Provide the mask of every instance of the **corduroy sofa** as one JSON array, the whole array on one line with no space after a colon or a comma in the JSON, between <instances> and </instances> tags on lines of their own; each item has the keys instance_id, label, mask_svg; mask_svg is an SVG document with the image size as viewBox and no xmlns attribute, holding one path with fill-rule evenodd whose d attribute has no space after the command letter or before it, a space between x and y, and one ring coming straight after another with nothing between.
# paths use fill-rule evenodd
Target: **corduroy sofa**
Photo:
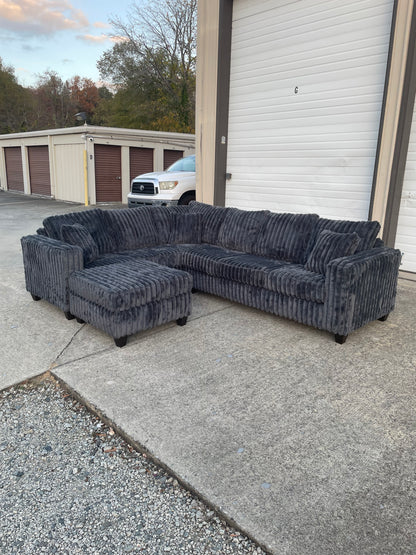
<instances>
[{"instance_id":1,"label":"corduroy sofa","mask_svg":"<svg viewBox=\"0 0 416 555\"><path fill-rule=\"evenodd\" d=\"M189 206L153 207L113 210L94 209L46 218L37 234L22 238L26 287L35 300L42 298L61 308L70 319L70 277L86 270L92 276L99 271L101 282L106 273L105 267L116 264L119 271L141 261L153 262L152 272L156 275L166 267L179 270L192 276L194 290L209 293L333 333L338 344L344 343L349 333L374 320L385 320L394 307L401 252L385 246L377 237L380 227L378 223L323 219L314 214L292 214L263 211L245 211L234 208L224 208L193 202ZM83 298L78 286L77 296Z\"/></svg>"}]
</instances>

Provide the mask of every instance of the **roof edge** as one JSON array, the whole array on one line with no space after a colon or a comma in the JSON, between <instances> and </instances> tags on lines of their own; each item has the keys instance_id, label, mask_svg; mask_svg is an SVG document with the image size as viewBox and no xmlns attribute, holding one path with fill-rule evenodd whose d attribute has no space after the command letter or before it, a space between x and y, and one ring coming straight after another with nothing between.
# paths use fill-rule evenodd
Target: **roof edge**
<instances>
[{"instance_id":1,"label":"roof edge","mask_svg":"<svg viewBox=\"0 0 416 555\"><path fill-rule=\"evenodd\" d=\"M35 137L77 134L98 134L112 136L137 136L138 135L142 137L159 139L165 137L172 139L184 139L195 140L195 134L172 132L122 128L97 126L89 125L82 125L73 127L53 129L15 133L3 134L0 135L0 139L14 139Z\"/></svg>"}]
</instances>

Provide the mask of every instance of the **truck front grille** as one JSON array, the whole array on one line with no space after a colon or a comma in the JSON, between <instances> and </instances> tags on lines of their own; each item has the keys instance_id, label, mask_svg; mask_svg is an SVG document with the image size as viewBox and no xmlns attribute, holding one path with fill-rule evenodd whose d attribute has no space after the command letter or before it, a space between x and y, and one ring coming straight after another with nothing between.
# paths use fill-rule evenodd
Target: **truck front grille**
<instances>
[{"instance_id":1,"label":"truck front grille","mask_svg":"<svg viewBox=\"0 0 416 555\"><path fill-rule=\"evenodd\" d=\"M133 182L132 185L132 193L135 194L154 195L155 193L155 188L153 183L149 182Z\"/></svg>"}]
</instances>

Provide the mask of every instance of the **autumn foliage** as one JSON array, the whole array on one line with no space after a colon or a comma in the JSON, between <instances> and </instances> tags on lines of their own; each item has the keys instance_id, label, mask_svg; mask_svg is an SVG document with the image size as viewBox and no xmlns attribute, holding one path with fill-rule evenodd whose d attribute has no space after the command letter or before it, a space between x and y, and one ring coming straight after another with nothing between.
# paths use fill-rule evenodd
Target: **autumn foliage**
<instances>
[{"instance_id":1,"label":"autumn foliage","mask_svg":"<svg viewBox=\"0 0 416 555\"><path fill-rule=\"evenodd\" d=\"M4 66L0 57L0 133L7 133L67 127L83 124L74 117L79 112L85 113L87 123L106 126L194 133L195 123L196 51L196 24L197 0L148 0L147 4L133 4L125 22L117 17L110 21L113 27L115 40L113 47L105 52L97 63L101 77L108 86L99 86L88 78L76 76L64 82L55 71L47 71L40 75L34 87L23 88L17 81L12 67Z\"/></svg>"}]
</instances>

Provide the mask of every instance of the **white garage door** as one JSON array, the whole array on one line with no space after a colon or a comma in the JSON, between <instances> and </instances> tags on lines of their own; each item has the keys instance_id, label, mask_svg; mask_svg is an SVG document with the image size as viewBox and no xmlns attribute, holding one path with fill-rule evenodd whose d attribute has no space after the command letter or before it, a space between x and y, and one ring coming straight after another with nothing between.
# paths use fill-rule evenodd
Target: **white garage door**
<instances>
[{"instance_id":1,"label":"white garage door","mask_svg":"<svg viewBox=\"0 0 416 555\"><path fill-rule=\"evenodd\" d=\"M395 246L403 252L403 257L401 270L416 273L416 109L413 116L409 146L404 177L403 187Z\"/></svg>"},{"instance_id":2,"label":"white garage door","mask_svg":"<svg viewBox=\"0 0 416 555\"><path fill-rule=\"evenodd\" d=\"M384 85L393 5L393 0L353 0L347 3L336 0L234 0L230 89L230 108L227 171L231 175L226 188L226 204L243 208L266 208L277 211L314 212L327 217L367 219L370 199Z\"/></svg>"}]
</instances>

